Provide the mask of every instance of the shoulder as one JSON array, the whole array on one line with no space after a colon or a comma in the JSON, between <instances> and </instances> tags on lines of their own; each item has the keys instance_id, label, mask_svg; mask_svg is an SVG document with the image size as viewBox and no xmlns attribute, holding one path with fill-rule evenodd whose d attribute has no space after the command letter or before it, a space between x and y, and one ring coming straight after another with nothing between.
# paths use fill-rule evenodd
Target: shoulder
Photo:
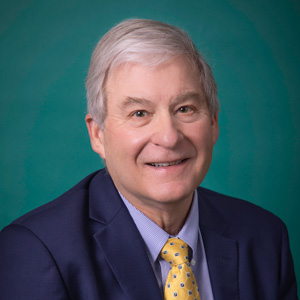
<instances>
[{"instance_id":1,"label":"shoulder","mask_svg":"<svg viewBox=\"0 0 300 300\"><path fill-rule=\"evenodd\" d=\"M242 217L248 217L246 216L252 217L253 215L258 216L262 216L267 218L279 220L274 214L263 208L248 201L226 195L204 188L200 187L197 189L199 201L209 202L209 203L222 212L222 214L226 215L229 217L235 217L233 216Z\"/></svg>"},{"instance_id":2,"label":"shoulder","mask_svg":"<svg viewBox=\"0 0 300 300\"><path fill-rule=\"evenodd\" d=\"M84 206L85 203L88 197L90 183L94 177L100 171L97 171L89 175L82 180L69 190L57 198L27 213L15 220L12 224L14 225L33 226L37 222L41 224L39 221L43 222L50 221L50 220L55 223L60 217L64 217L64 218L78 210L78 206Z\"/></svg>"},{"instance_id":3,"label":"shoulder","mask_svg":"<svg viewBox=\"0 0 300 300\"><path fill-rule=\"evenodd\" d=\"M259 283L260 289L272 292L277 289L276 293L280 299L297 299L296 294L296 282L292 258L289 243L288 233L285 224L276 216L272 213L262 208L247 201L228 196L204 188L198 187L199 218L201 231L204 237L204 243L210 250L215 251L216 243L216 236L221 236L227 240L234 241L236 246L239 265L239 274L241 286L241 291L247 291L250 277L256 283L256 278L260 278ZM268 299L275 299L271 295ZM263 296L257 298L266 298L266 295ZM252 291L255 286L251 286Z\"/></svg>"},{"instance_id":4,"label":"shoulder","mask_svg":"<svg viewBox=\"0 0 300 300\"><path fill-rule=\"evenodd\" d=\"M3 229L0 233L0 299L2 295L7 299L68 299L65 285L66 281L71 282L77 278L69 270L89 264L90 243L86 240L92 240L93 232L88 213L90 187L95 177L100 172L95 172L84 179L71 189L56 199L22 216ZM77 276L89 276L85 273Z\"/></svg>"},{"instance_id":5,"label":"shoulder","mask_svg":"<svg viewBox=\"0 0 300 300\"><path fill-rule=\"evenodd\" d=\"M63 290L60 278L63 269L66 274L70 264L80 264L80 260L88 259L89 244L85 241L92 239L93 233L91 222L89 222L89 199L90 187L95 177L100 172L95 172L84 179L68 191L56 199L30 212L19 218L4 228L0 233L0 281L5 278L12 282L16 282L16 286L21 287L20 290L26 290L26 285L30 288L33 295L39 295L32 298L39 299L45 298L39 294L39 287L32 286L32 282L40 283L44 287L49 287L49 292L55 281L57 281L57 287ZM8 293L13 292L7 284L7 287L3 281ZM48 296L44 299L56 299L56 297ZM4 288L0 283L0 290Z\"/></svg>"},{"instance_id":6,"label":"shoulder","mask_svg":"<svg viewBox=\"0 0 300 300\"><path fill-rule=\"evenodd\" d=\"M267 210L247 201L240 199L215 192L211 190L200 187L198 189L198 194L200 210L201 215L201 207L205 210L213 211L226 223L227 231L231 232L236 236L241 236L241 237L253 234L257 237L261 236L262 240L267 235L269 239L271 236L276 237L276 239L286 233L286 228L284 223L275 215Z\"/></svg>"},{"instance_id":7,"label":"shoulder","mask_svg":"<svg viewBox=\"0 0 300 300\"><path fill-rule=\"evenodd\" d=\"M64 233L68 233L68 238L72 238L72 235L76 235L82 226L87 222L88 216L89 188L92 179L100 172L98 171L89 175L64 194L54 200L35 209L22 216L3 229L0 233L0 239L4 245L10 241L16 239L31 242L32 239L37 239L46 244L52 244L62 242L64 238Z\"/></svg>"}]
</instances>

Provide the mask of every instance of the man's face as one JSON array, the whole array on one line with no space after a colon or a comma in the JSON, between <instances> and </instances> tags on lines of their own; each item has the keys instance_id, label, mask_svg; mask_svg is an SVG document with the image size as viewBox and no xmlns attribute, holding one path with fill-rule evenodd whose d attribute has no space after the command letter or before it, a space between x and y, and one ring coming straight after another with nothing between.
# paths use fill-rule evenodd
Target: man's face
<instances>
[{"instance_id":1,"label":"man's face","mask_svg":"<svg viewBox=\"0 0 300 300\"><path fill-rule=\"evenodd\" d=\"M211 118L203 91L199 83L199 74L191 66L188 60L182 56L168 61L154 68L132 63L123 64L116 68L108 79L106 87L107 97L107 114L104 125L104 130L97 129L93 148L106 162L106 166L118 190L136 207L167 204L191 199L195 189L203 180L209 168L211 162L213 147L218 137L218 127L217 116Z\"/></svg>"}]
</instances>

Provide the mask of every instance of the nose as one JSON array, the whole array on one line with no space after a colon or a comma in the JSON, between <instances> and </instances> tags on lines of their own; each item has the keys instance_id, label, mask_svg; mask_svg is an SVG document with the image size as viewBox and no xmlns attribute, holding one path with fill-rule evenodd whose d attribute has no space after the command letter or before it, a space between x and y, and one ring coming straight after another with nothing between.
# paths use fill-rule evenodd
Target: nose
<instances>
[{"instance_id":1,"label":"nose","mask_svg":"<svg viewBox=\"0 0 300 300\"><path fill-rule=\"evenodd\" d=\"M171 149L175 148L180 142L182 140L183 136L182 132L180 130L178 122L172 117L173 116L168 113L157 117L153 125L152 142L154 145L159 146L166 148Z\"/></svg>"}]
</instances>

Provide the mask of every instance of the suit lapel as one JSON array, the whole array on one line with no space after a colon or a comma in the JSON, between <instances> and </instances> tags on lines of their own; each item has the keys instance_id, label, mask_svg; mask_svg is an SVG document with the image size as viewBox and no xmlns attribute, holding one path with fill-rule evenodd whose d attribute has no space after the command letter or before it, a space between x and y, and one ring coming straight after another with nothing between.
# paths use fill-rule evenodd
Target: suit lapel
<instances>
[{"instance_id":1,"label":"suit lapel","mask_svg":"<svg viewBox=\"0 0 300 300\"><path fill-rule=\"evenodd\" d=\"M147 300L162 299L156 278L146 252L144 242L133 221L127 209L123 203L108 174L102 171L97 176L95 183L91 184L90 191L90 217L94 220L103 224L100 229L94 236L99 248L104 254L106 259L128 299L133 300Z\"/></svg>"},{"instance_id":2,"label":"suit lapel","mask_svg":"<svg viewBox=\"0 0 300 300\"><path fill-rule=\"evenodd\" d=\"M226 237L226 232L227 224L226 222L218 210L212 205L211 201L204 191L206 190L198 189L199 205L199 219L201 232L203 239L208 265L211 283L214 296L214 300L230 300L239 299L238 284L238 241Z\"/></svg>"}]
</instances>

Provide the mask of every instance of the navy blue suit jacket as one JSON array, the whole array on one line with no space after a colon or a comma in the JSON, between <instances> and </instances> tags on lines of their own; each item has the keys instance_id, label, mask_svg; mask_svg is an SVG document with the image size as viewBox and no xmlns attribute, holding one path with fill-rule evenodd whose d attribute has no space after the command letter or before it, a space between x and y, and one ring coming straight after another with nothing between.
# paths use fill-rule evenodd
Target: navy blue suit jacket
<instances>
[{"instance_id":1,"label":"navy blue suit jacket","mask_svg":"<svg viewBox=\"0 0 300 300\"><path fill-rule=\"evenodd\" d=\"M123 203L109 175L105 170L92 174L59 198L23 216L0 232L0 299L7 300L13 299L48 300L72 299L85 300L150 300L163 299L146 252L144 243L127 209ZM277 300L297 300L296 283L286 228L280 220L270 213L247 202L222 195L205 189L198 188L200 227L205 247L213 292L215 300Z\"/></svg>"}]
</instances>

